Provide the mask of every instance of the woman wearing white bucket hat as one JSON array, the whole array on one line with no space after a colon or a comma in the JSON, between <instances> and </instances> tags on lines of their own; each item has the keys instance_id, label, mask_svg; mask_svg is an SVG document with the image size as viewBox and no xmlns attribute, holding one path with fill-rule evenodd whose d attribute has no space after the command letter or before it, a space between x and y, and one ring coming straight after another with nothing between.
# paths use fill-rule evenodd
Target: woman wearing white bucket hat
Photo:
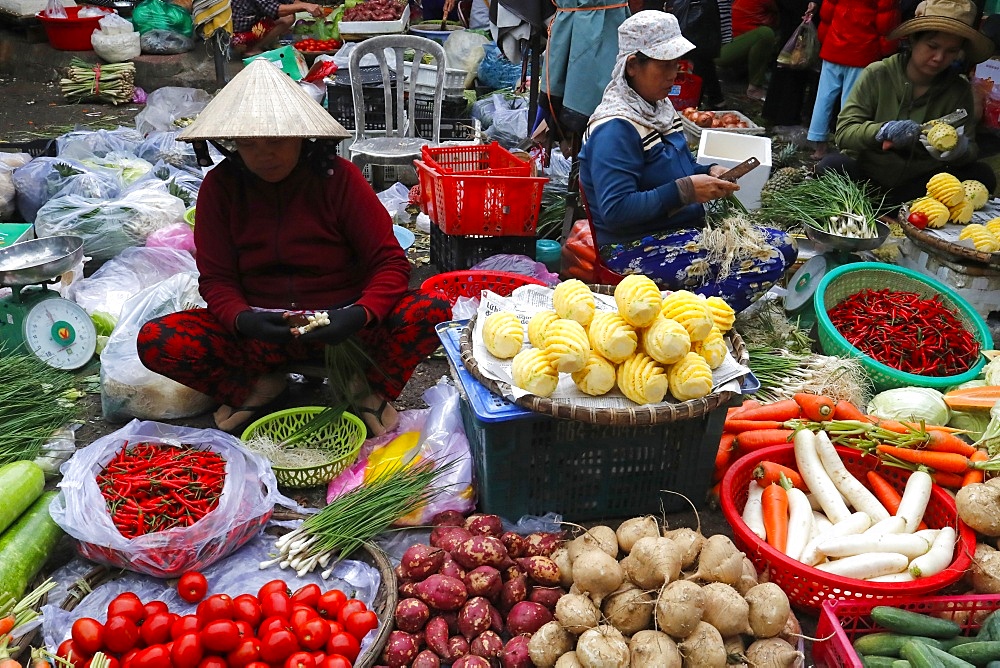
<instances>
[{"instance_id":1,"label":"woman wearing white bucket hat","mask_svg":"<svg viewBox=\"0 0 1000 668\"><path fill-rule=\"evenodd\" d=\"M322 360L327 346L353 339L365 353L362 364L372 363L368 372L341 389L375 436L396 425L396 413L388 402L398 396L418 363L439 345L433 325L450 318L450 305L443 293L408 290L410 263L394 235L390 216L356 166L332 154L336 142L351 135L284 73L268 61L255 60L222 89L178 139L197 142L232 139L237 151L207 174L198 196L195 233L200 290L208 309L192 309L155 319L142 327L138 339L139 357L148 368L211 396L222 404L214 415L218 428L232 432L251 419L286 388L285 368L290 362ZM298 335L288 317L327 311L330 323Z\"/></svg>"},{"instance_id":2,"label":"woman wearing white bucket hat","mask_svg":"<svg viewBox=\"0 0 1000 668\"><path fill-rule=\"evenodd\" d=\"M682 36L675 16L665 12L641 11L624 21L618 29L619 54L603 99L590 118L580 154L580 182L595 229L597 248L608 268L622 274L637 273L647 275L665 289L687 289L708 296L724 297L736 310L742 310L779 280L797 255L793 240L783 231L755 227L759 251L750 260L736 264L726 273L708 260L709 253L701 244L704 222L704 203L731 195L739 186L716 177L727 170L721 166L698 166L686 144L680 117L667 97L677 74L678 60L694 46Z\"/></svg>"},{"instance_id":3,"label":"woman wearing white bucket hat","mask_svg":"<svg viewBox=\"0 0 1000 668\"><path fill-rule=\"evenodd\" d=\"M835 139L842 154L826 156L817 166L818 174L833 168L854 178L869 180L886 192L888 203L898 204L923 195L928 177L939 172L950 172L961 180L974 179L980 181L992 192L996 185L996 178L990 166L976 161L978 150L975 138L973 89L956 64L961 59L967 67L986 60L995 50L992 41L974 28L977 7L968 0L924 0L917 8L915 17L901 24L888 35L890 39L908 38L908 46L900 53L869 65L861 74L838 117ZM942 153L930 146L921 131L921 125L951 113L962 108L970 115L957 126L961 137L954 149Z\"/></svg>"}]
</instances>

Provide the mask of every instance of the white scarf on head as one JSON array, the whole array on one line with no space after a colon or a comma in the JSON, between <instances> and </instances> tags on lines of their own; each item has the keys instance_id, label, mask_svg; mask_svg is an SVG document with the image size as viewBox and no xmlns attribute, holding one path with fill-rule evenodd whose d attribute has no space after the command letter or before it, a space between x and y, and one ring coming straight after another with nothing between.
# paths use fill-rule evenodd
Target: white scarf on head
<instances>
[{"instance_id":1,"label":"white scarf on head","mask_svg":"<svg viewBox=\"0 0 1000 668\"><path fill-rule=\"evenodd\" d=\"M592 125L598 120L614 118L623 118L654 130L664 135L683 130L680 118L669 99L661 100L652 105L641 97L628 83L625 77L626 61L631 53L625 54L619 53L612 74L611 79L604 92L602 100L591 116L588 124Z\"/></svg>"}]
</instances>

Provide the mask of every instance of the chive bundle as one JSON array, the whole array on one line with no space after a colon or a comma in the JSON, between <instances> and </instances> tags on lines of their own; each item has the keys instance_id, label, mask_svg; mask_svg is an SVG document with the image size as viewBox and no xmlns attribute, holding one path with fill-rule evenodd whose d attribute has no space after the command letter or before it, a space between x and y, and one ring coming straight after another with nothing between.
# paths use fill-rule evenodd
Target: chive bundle
<instances>
[{"instance_id":1,"label":"chive bundle","mask_svg":"<svg viewBox=\"0 0 1000 668\"><path fill-rule=\"evenodd\" d=\"M883 208L884 198L875 206L876 191L867 181L859 183L836 171L828 171L821 176L805 180L782 190L759 210L762 216L776 220L806 225L832 235L872 238L877 237L876 219Z\"/></svg>"},{"instance_id":2,"label":"chive bundle","mask_svg":"<svg viewBox=\"0 0 1000 668\"><path fill-rule=\"evenodd\" d=\"M0 465L20 460L33 459L56 430L70 422L77 416L77 409L69 397L74 385L74 379L71 374L51 367L34 356L20 353L9 354L0 349L0 406Z\"/></svg>"}]
</instances>

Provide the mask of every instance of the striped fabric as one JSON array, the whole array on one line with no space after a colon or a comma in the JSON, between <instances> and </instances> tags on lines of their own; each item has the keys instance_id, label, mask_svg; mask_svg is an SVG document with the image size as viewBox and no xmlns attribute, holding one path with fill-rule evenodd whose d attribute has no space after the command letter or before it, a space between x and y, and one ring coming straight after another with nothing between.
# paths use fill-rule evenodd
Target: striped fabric
<instances>
[{"instance_id":1,"label":"striped fabric","mask_svg":"<svg viewBox=\"0 0 1000 668\"><path fill-rule=\"evenodd\" d=\"M233 20L233 14L230 0L195 0L193 7L193 18L196 29L204 40L208 40L220 30L227 35L231 35L234 31Z\"/></svg>"},{"instance_id":2,"label":"striped fabric","mask_svg":"<svg viewBox=\"0 0 1000 668\"><path fill-rule=\"evenodd\" d=\"M726 44L732 41L733 36L732 31L732 0L718 0L718 5L720 24L721 43Z\"/></svg>"}]
</instances>

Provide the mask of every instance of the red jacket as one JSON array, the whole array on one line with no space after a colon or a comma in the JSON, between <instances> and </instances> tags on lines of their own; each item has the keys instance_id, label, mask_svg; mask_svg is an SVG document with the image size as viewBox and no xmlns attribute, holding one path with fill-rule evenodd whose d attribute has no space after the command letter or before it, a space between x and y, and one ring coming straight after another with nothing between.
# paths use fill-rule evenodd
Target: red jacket
<instances>
[{"instance_id":1,"label":"red jacket","mask_svg":"<svg viewBox=\"0 0 1000 668\"><path fill-rule=\"evenodd\" d=\"M767 26L777 30L779 23L778 8L774 0L733 0L731 9L732 25L732 36L736 37L762 26Z\"/></svg>"},{"instance_id":2,"label":"red jacket","mask_svg":"<svg viewBox=\"0 0 1000 668\"><path fill-rule=\"evenodd\" d=\"M818 35L821 42L820 56L822 60L841 65L853 67L863 67L896 53L897 41L885 38L898 24L900 19L899 0L824 0L820 6L820 23L818 27Z\"/></svg>"},{"instance_id":3,"label":"red jacket","mask_svg":"<svg viewBox=\"0 0 1000 668\"><path fill-rule=\"evenodd\" d=\"M326 309L357 301L381 321L408 288L410 265L393 232L390 216L357 167L347 160L337 158L332 176L322 176L301 161L289 177L276 184L266 183L228 159L207 173L198 196L198 223L195 228L196 260L200 275L200 291L209 309L223 325L234 331L236 315L252 306L280 309Z\"/></svg>"}]
</instances>

